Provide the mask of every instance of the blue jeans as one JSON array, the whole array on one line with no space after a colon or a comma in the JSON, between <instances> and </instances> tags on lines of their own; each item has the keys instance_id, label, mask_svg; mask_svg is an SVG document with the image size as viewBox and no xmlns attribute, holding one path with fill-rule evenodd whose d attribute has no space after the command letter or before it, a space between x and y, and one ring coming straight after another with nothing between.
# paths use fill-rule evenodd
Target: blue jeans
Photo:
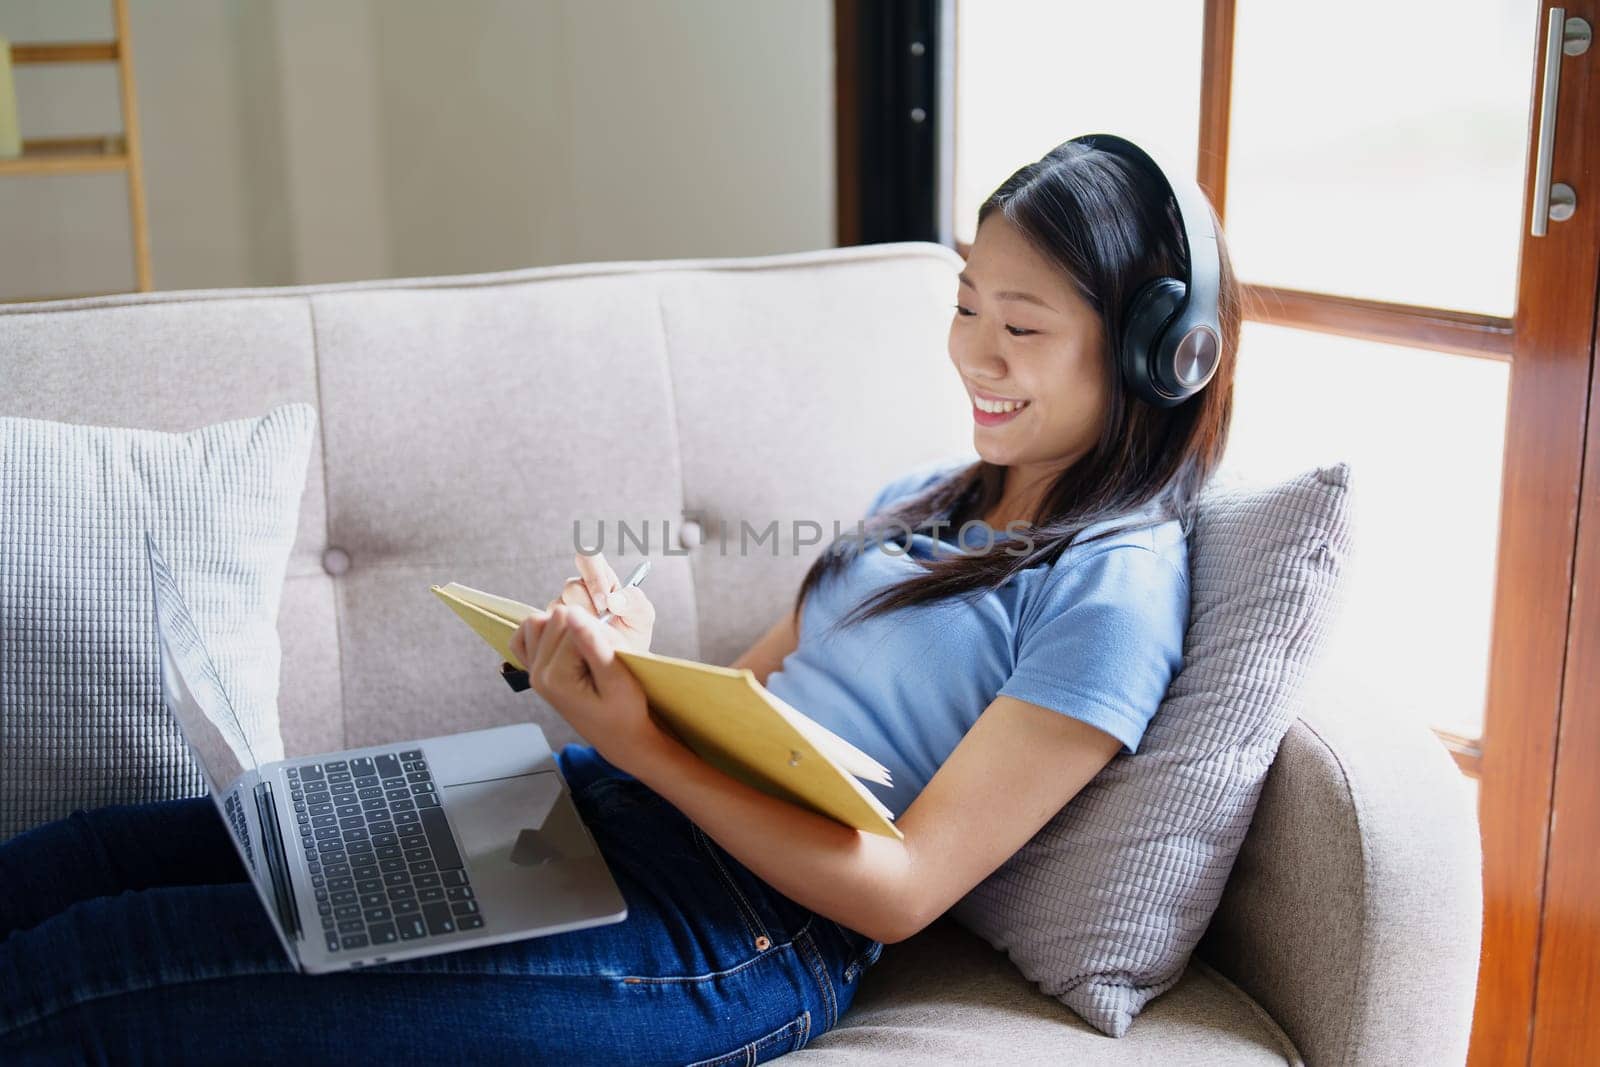
<instances>
[{"instance_id":1,"label":"blue jeans","mask_svg":"<svg viewBox=\"0 0 1600 1067\"><path fill-rule=\"evenodd\" d=\"M751 1064L797 1049L837 1024L883 945L789 900L743 866L661 796L584 745L567 745L556 755L576 802L630 909L623 922L347 972L310 976L292 970L208 797L81 811L0 844L0 1062L321 1063L349 1057L377 1063L510 1063Z\"/></svg>"}]
</instances>

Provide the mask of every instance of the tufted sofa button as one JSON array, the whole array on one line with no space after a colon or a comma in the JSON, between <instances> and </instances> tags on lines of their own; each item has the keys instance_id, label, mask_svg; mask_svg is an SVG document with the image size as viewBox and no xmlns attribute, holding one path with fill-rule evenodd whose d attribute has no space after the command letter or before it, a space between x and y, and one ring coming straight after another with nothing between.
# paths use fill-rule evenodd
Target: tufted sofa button
<instances>
[{"instance_id":1,"label":"tufted sofa button","mask_svg":"<svg viewBox=\"0 0 1600 1067\"><path fill-rule=\"evenodd\" d=\"M686 550L691 550L699 546L703 541L703 529L700 523L694 520L687 520L680 525L678 540L680 547Z\"/></svg>"},{"instance_id":2,"label":"tufted sofa button","mask_svg":"<svg viewBox=\"0 0 1600 1067\"><path fill-rule=\"evenodd\" d=\"M328 547L322 555L322 564L326 573L333 576L339 576L345 574L349 569L351 561L349 554L340 547Z\"/></svg>"}]
</instances>

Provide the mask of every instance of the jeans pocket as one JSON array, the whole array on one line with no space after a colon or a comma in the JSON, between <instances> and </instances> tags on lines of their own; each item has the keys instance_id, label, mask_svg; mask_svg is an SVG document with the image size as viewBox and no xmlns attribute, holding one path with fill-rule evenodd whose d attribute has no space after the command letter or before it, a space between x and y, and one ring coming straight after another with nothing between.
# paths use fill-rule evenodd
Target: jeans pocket
<instances>
[{"instance_id":1,"label":"jeans pocket","mask_svg":"<svg viewBox=\"0 0 1600 1067\"><path fill-rule=\"evenodd\" d=\"M763 1036L727 1053L692 1063L687 1067L731 1067L735 1065L755 1065L803 1048L810 1035L810 1011L804 1011L801 1015Z\"/></svg>"},{"instance_id":2,"label":"jeans pocket","mask_svg":"<svg viewBox=\"0 0 1600 1067\"><path fill-rule=\"evenodd\" d=\"M775 941L763 918L729 866L737 861L690 820L690 832L706 861L727 891L729 898L746 929L751 942L758 952L765 952Z\"/></svg>"}]
</instances>

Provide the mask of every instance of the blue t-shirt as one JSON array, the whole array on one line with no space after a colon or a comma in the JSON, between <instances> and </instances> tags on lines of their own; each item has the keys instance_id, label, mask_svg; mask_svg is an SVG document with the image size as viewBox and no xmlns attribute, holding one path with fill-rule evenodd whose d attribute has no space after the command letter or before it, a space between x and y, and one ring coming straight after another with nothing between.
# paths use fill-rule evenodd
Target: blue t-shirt
<instances>
[{"instance_id":1,"label":"blue t-shirt","mask_svg":"<svg viewBox=\"0 0 1600 1067\"><path fill-rule=\"evenodd\" d=\"M1115 736L1133 753L1180 666L1189 605L1187 544L1178 522L1151 513L1148 524L1065 550L1053 564L1032 566L974 604L955 597L889 613L825 633L838 618L881 587L922 571L909 557L980 550L991 536L1000 552L1008 533L975 523L959 547L955 528L941 527L941 542L919 532L905 547L868 544L845 568L814 588L803 607L799 643L764 683L771 692L883 763L892 773L893 789L865 783L897 817L904 812L996 695L1006 695L1072 716ZM973 459L924 464L883 487L869 509L869 515L932 484ZM1113 520L1090 528L1090 533L1126 520Z\"/></svg>"}]
</instances>

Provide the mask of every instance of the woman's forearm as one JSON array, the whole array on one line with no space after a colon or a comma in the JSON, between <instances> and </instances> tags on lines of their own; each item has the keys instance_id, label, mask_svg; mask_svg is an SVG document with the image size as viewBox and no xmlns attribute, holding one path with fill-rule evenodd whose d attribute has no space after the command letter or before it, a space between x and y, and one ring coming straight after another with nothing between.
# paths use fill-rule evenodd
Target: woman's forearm
<instances>
[{"instance_id":1,"label":"woman's forearm","mask_svg":"<svg viewBox=\"0 0 1600 1067\"><path fill-rule=\"evenodd\" d=\"M626 769L680 810L751 871L793 901L862 934L887 943L901 939L920 927L911 874L911 855L904 841L857 830L758 790L708 764L675 737L663 730L660 743Z\"/></svg>"}]
</instances>

